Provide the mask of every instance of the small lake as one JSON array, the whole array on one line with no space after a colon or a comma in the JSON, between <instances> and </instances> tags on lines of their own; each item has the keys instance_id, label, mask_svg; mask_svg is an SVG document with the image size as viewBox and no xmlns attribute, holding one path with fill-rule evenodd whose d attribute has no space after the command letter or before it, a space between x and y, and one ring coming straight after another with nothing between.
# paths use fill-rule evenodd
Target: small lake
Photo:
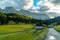
<instances>
[{"instance_id":1,"label":"small lake","mask_svg":"<svg viewBox=\"0 0 60 40\"><path fill-rule=\"evenodd\" d=\"M60 40L60 33L58 32L53 28L49 28L49 30L47 36L45 40Z\"/></svg>"}]
</instances>

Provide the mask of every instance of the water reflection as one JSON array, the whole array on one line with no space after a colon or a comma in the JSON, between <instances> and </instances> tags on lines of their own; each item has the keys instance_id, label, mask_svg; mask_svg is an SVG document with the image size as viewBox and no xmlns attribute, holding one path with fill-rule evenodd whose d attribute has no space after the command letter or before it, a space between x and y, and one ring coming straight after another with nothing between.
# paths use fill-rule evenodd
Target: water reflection
<instances>
[{"instance_id":1,"label":"water reflection","mask_svg":"<svg viewBox=\"0 0 60 40\"><path fill-rule=\"evenodd\" d=\"M60 33L59 33L53 28L49 28L49 31L45 40L60 40Z\"/></svg>"}]
</instances>

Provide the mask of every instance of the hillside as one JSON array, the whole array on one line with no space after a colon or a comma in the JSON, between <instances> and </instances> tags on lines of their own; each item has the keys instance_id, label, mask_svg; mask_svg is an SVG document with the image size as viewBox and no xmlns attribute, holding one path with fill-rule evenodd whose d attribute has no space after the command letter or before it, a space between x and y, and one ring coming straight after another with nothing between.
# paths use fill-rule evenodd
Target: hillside
<instances>
[{"instance_id":1,"label":"hillside","mask_svg":"<svg viewBox=\"0 0 60 40\"><path fill-rule=\"evenodd\" d=\"M32 18L44 20L49 19L51 18L47 15L45 14L40 13L42 14L38 13L31 12L27 10L22 10L22 9L19 11L18 12L15 8L11 7L7 7L4 9L0 9L1 11L0 12L9 13L17 13L27 16Z\"/></svg>"},{"instance_id":2,"label":"hillside","mask_svg":"<svg viewBox=\"0 0 60 40\"><path fill-rule=\"evenodd\" d=\"M20 9L22 10L18 11L14 8L12 7L6 7L5 9L1 9L0 7L0 12L3 12L8 14L9 13L18 13L32 18L44 20L52 19L58 16L60 16L60 14L54 13L55 12L50 13L52 12L46 13L41 13L29 12L31 11Z\"/></svg>"},{"instance_id":3,"label":"hillside","mask_svg":"<svg viewBox=\"0 0 60 40\"><path fill-rule=\"evenodd\" d=\"M60 16L54 18L53 19L45 20L45 23L49 25L50 24L55 23L59 23L60 25Z\"/></svg>"},{"instance_id":4,"label":"hillside","mask_svg":"<svg viewBox=\"0 0 60 40\"><path fill-rule=\"evenodd\" d=\"M0 12L0 24L8 24L10 22L17 23L15 24L23 23L27 23L25 24L30 23L35 23L33 24L37 23L37 19L32 18L21 14L15 13L6 13L8 14Z\"/></svg>"},{"instance_id":5,"label":"hillside","mask_svg":"<svg viewBox=\"0 0 60 40\"><path fill-rule=\"evenodd\" d=\"M46 20L51 18L47 15L45 14L40 14L32 12L25 10L20 10L19 13L22 13L24 15L37 19Z\"/></svg>"}]
</instances>

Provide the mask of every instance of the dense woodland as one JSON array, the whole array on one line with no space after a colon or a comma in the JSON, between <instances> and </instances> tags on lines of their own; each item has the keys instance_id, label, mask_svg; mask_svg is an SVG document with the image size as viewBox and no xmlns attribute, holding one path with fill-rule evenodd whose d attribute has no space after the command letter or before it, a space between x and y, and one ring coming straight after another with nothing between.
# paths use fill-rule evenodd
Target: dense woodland
<instances>
[{"instance_id":1,"label":"dense woodland","mask_svg":"<svg viewBox=\"0 0 60 40\"><path fill-rule=\"evenodd\" d=\"M53 19L46 20L47 24L57 23L55 24L60 25L60 16L57 17Z\"/></svg>"},{"instance_id":2,"label":"dense woodland","mask_svg":"<svg viewBox=\"0 0 60 40\"><path fill-rule=\"evenodd\" d=\"M4 13L0 12L0 23L1 25L6 24L10 24L8 23L14 24L18 24L22 23L29 24L35 24L39 23L39 20L28 17L17 13Z\"/></svg>"},{"instance_id":3,"label":"dense woodland","mask_svg":"<svg viewBox=\"0 0 60 40\"><path fill-rule=\"evenodd\" d=\"M7 24L18 24L22 23L29 24L36 24L40 25L44 24L48 25L54 23L60 24L60 16L53 19L45 20L39 20L41 19L37 20L39 19L33 19L35 18L28 17L24 15L16 13L4 13L0 12L0 25Z\"/></svg>"}]
</instances>

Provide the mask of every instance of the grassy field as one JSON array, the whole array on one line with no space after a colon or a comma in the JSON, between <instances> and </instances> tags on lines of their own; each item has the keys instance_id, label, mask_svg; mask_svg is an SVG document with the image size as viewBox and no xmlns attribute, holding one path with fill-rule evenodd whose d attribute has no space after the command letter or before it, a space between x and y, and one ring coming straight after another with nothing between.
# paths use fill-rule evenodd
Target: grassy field
<instances>
[{"instance_id":1,"label":"grassy field","mask_svg":"<svg viewBox=\"0 0 60 40\"><path fill-rule=\"evenodd\" d=\"M55 29L59 32L60 32L60 25L56 26L55 25Z\"/></svg>"},{"instance_id":2,"label":"grassy field","mask_svg":"<svg viewBox=\"0 0 60 40\"><path fill-rule=\"evenodd\" d=\"M47 28L46 28L42 30L38 30L36 31L35 29L31 29L35 26L34 25L28 24L23 24L21 25L0 25L0 40L35 40L39 39L43 40L46 35L46 34L48 30Z\"/></svg>"}]
</instances>

